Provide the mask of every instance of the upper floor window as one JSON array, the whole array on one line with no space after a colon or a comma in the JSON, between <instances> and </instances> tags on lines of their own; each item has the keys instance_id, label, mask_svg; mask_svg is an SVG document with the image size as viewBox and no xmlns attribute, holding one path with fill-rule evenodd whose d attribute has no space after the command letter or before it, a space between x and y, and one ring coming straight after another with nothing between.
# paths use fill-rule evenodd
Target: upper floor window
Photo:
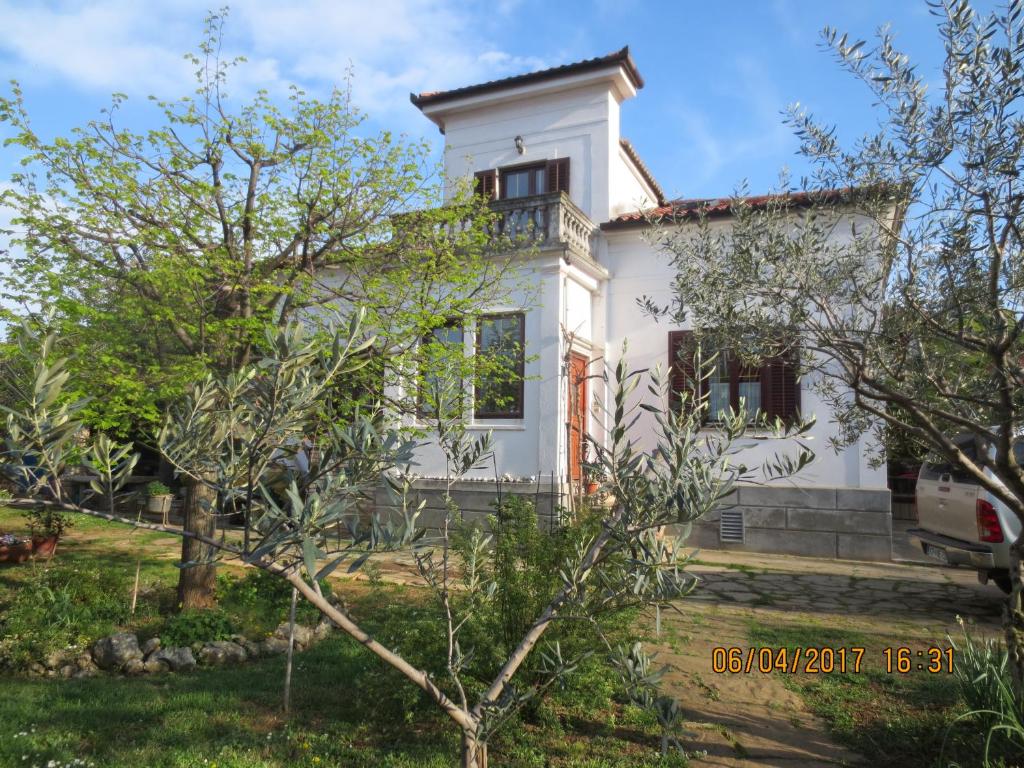
<instances>
[{"instance_id":1,"label":"upper floor window","mask_svg":"<svg viewBox=\"0 0 1024 768\"><path fill-rule=\"evenodd\" d=\"M450 319L424 336L420 344L420 378L417 402L417 413L421 418L435 416L439 411L446 417L460 418L462 413L463 388L461 361L464 356L464 329L460 319Z\"/></svg>"},{"instance_id":2,"label":"upper floor window","mask_svg":"<svg viewBox=\"0 0 1024 768\"><path fill-rule=\"evenodd\" d=\"M478 316L468 327L475 335L475 354L472 360L473 413L476 418L497 419L522 419L524 412L525 316L521 311ZM443 418L461 419L466 398L466 384L462 376L467 373L464 342L468 331L460 319L452 319L425 334L419 345L419 390L417 394L416 412L419 418L431 420L440 413Z\"/></svg>"},{"instance_id":3,"label":"upper floor window","mask_svg":"<svg viewBox=\"0 0 1024 768\"><path fill-rule=\"evenodd\" d=\"M509 199L525 197L543 193L547 189L546 180L546 164L502 169L499 176L500 182L499 187L502 199Z\"/></svg>"},{"instance_id":4,"label":"upper floor window","mask_svg":"<svg viewBox=\"0 0 1024 768\"><path fill-rule=\"evenodd\" d=\"M523 418L523 385L525 356L525 317L523 312L480 316L477 325L477 366L475 386L475 416L479 418Z\"/></svg>"},{"instance_id":5,"label":"upper floor window","mask_svg":"<svg viewBox=\"0 0 1024 768\"><path fill-rule=\"evenodd\" d=\"M569 158L560 158L539 163L511 166L477 172L475 176L477 194L481 194L491 199L513 199L560 191L569 192Z\"/></svg>"},{"instance_id":6,"label":"upper floor window","mask_svg":"<svg viewBox=\"0 0 1024 768\"><path fill-rule=\"evenodd\" d=\"M696 346L692 331L670 331L668 348L671 383L670 397L673 407L679 407L680 395L685 392L694 397L706 398L708 406L706 420L710 422L720 421L730 408L737 412L744 410L752 421L759 412L771 419L778 417L787 421L797 417L800 405L800 390L796 365L791 357L771 357L757 365L746 365L739 356L722 349L718 352L714 368L703 381L697 381L695 360ZM703 352L707 355L713 353L705 348Z\"/></svg>"}]
</instances>

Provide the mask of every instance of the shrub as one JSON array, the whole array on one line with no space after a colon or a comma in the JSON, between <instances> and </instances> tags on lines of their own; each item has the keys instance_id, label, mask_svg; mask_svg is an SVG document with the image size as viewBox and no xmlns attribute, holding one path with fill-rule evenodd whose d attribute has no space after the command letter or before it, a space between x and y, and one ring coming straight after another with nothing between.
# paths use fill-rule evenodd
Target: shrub
<instances>
[{"instance_id":1,"label":"shrub","mask_svg":"<svg viewBox=\"0 0 1024 768\"><path fill-rule=\"evenodd\" d=\"M958 619L964 635L960 645L948 638L955 651L954 677L959 693L971 711L960 717L977 721L985 732L984 766L1002 765L998 758L1004 754L1024 754L1024 701L1015 694L1009 664L1008 651L1002 643L995 640L978 640L972 637L962 619Z\"/></svg>"},{"instance_id":2,"label":"shrub","mask_svg":"<svg viewBox=\"0 0 1024 768\"><path fill-rule=\"evenodd\" d=\"M249 569L242 578L235 578L225 574L218 577L217 592L221 607L230 614L239 618L241 624L254 625L256 629L272 628L288 618L292 587L282 579L261 569ZM315 624L321 615L309 602L301 598L297 604L296 621L301 624ZM321 590L326 595L331 595L331 588L328 582L320 581Z\"/></svg>"},{"instance_id":3,"label":"shrub","mask_svg":"<svg viewBox=\"0 0 1024 768\"><path fill-rule=\"evenodd\" d=\"M73 645L86 646L128 622L130 617L130 580L127 573L115 568L84 567L72 565L56 564L47 569L37 568L23 586L15 592L13 600L0 615L0 660L10 665L20 666L42 659L51 652ZM146 613L152 606L140 605L136 612Z\"/></svg>"},{"instance_id":4,"label":"shrub","mask_svg":"<svg viewBox=\"0 0 1024 768\"><path fill-rule=\"evenodd\" d=\"M163 483L159 481L154 481L147 484L146 489L147 494L149 497L167 495L171 494L171 489Z\"/></svg>"},{"instance_id":5,"label":"shrub","mask_svg":"<svg viewBox=\"0 0 1024 768\"><path fill-rule=\"evenodd\" d=\"M501 632L507 648L518 642L561 585L558 573L569 553L566 544L569 537L567 530L545 533L540 531L534 504L523 497L509 496L496 505L495 514L490 518L494 540L492 562Z\"/></svg>"},{"instance_id":6,"label":"shrub","mask_svg":"<svg viewBox=\"0 0 1024 768\"><path fill-rule=\"evenodd\" d=\"M507 496L495 505L495 512L488 519L492 541L484 556L483 572L493 583L493 599L480 603L463 631L463 651L472 648L468 669L471 675L470 685L490 680L511 651L563 585L561 574L567 562L572 560L580 542L595 534L601 524L600 510L592 510L585 506L560 530L549 532L539 529L534 503L525 497ZM628 636L635 613L610 605L606 612L596 612L592 621L557 620L545 636L545 645L557 644L566 658L579 657L581 661L573 674L567 676L552 693L559 704L574 709L582 699L598 707L610 706L612 693L619 688L618 676L601 654L585 657L595 647L595 634L613 643ZM523 664L522 679L529 685L542 684L547 677L540 673L541 658L538 654ZM464 562L470 555L471 528L460 532L454 543L457 556ZM530 702L522 713L534 721L543 714L541 697Z\"/></svg>"},{"instance_id":7,"label":"shrub","mask_svg":"<svg viewBox=\"0 0 1024 768\"><path fill-rule=\"evenodd\" d=\"M74 526L68 515L57 509L50 507L43 506L30 508L24 514L27 520L30 531L33 536L61 536L68 529Z\"/></svg>"},{"instance_id":8,"label":"shrub","mask_svg":"<svg viewBox=\"0 0 1024 768\"><path fill-rule=\"evenodd\" d=\"M198 642L228 640L235 632L235 628L229 616L222 609L205 609L203 610L188 610L167 619L160 633L162 644L166 646L190 646Z\"/></svg>"}]
</instances>

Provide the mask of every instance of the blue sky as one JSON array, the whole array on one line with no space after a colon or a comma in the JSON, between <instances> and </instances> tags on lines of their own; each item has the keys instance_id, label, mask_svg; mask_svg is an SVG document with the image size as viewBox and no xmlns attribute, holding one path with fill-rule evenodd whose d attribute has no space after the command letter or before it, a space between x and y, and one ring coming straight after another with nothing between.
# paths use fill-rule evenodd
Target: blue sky
<instances>
[{"instance_id":1,"label":"blue sky","mask_svg":"<svg viewBox=\"0 0 1024 768\"><path fill-rule=\"evenodd\" d=\"M622 127L670 196L709 196L729 193L744 178L755 193L773 186L783 165L800 174L795 141L781 122L781 110L796 100L840 127L848 139L873 127L870 95L820 49L819 31L828 24L869 40L880 24L889 23L906 51L930 80L939 81L942 50L925 0L856 0L848 3L813 0L735 0L728 2L601 0L591 3L514 0L468 3L445 0L312 0L300 3L240 0L232 4L226 42L229 52L248 57L234 88L240 96L260 85L281 94L290 81L321 94L353 68L355 99L372 116L372 125L427 137L439 150L442 138L408 101L408 92L454 87L599 55L629 44L646 84L638 98L623 105ZM97 115L114 90L127 93L133 106L124 115L136 128L155 118L145 96L175 97L191 90L190 72L181 55L195 47L209 2L112 0L30 3L0 0L0 72L21 82L36 129L47 136L59 135ZM17 157L9 149L0 151L0 180L8 175Z\"/></svg>"}]
</instances>

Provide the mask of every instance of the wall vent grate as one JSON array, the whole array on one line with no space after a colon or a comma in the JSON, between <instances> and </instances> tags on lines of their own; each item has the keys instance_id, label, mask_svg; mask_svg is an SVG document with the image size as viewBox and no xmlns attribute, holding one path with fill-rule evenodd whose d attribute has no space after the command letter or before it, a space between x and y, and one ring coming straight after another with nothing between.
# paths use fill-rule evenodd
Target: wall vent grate
<instances>
[{"instance_id":1,"label":"wall vent grate","mask_svg":"<svg viewBox=\"0 0 1024 768\"><path fill-rule=\"evenodd\" d=\"M739 509L733 509L731 510L723 510L720 514L720 540L723 542L743 542L745 530L743 511Z\"/></svg>"}]
</instances>

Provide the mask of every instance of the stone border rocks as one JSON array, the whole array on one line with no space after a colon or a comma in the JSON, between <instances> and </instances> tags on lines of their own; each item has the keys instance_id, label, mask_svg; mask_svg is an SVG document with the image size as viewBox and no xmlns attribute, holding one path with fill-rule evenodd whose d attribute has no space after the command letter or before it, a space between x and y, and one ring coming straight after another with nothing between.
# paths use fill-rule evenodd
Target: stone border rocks
<instances>
[{"instance_id":1,"label":"stone border rocks","mask_svg":"<svg viewBox=\"0 0 1024 768\"><path fill-rule=\"evenodd\" d=\"M120 632L98 639L89 650L70 648L52 653L42 661L28 665L26 671L31 675L53 678L77 679L96 676L102 672L132 676L151 674L188 672L200 666L218 666L235 664L287 652L289 641L289 624L281 623L272 635L260 641L251 640L241 635L234 635L228 640L214 640L196 643L189 647L164 647L159 637L150 638L140 645L136 635L128 632ZM316 627L295 624L295 652L302 652L329 636L335 625L324 617Z\"/></svg>"}]
</instances>

